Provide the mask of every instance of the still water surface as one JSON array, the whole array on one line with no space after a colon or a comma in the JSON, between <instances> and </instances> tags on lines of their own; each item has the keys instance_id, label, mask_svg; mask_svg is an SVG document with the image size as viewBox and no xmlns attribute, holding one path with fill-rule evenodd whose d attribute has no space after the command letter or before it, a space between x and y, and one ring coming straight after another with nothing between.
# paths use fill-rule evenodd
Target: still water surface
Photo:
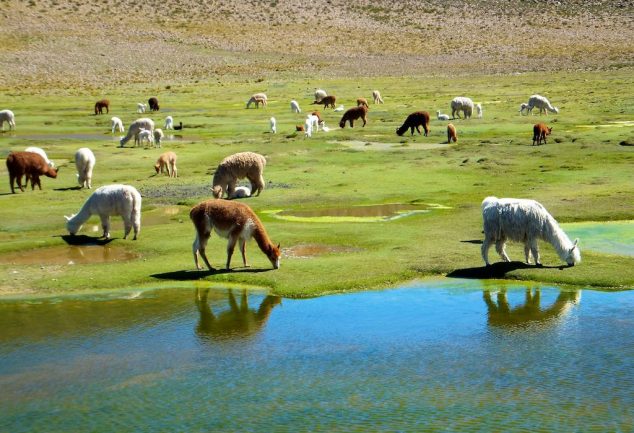
<instances>
[{"instance_id":1,"label":"still water surface","mask_svg":"<svg viewBox=\"0 0 634 433\"><path fill-rule=\"evenodd\" d=\"M634 292L562 291L556 288L457 280L418 283L398 289L293 300L253 293L185 289L125 293L100 297L0 302L0 432L121 432L125 431L150 432L510 432L633 431L634 393Z\"/></svg>"}]
</instances>

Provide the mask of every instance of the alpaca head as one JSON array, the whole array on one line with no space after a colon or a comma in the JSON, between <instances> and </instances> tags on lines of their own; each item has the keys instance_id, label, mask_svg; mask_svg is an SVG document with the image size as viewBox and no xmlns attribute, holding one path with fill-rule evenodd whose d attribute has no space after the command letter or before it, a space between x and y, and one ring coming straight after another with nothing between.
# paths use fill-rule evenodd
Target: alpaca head
<instances>
[{"instance_id":1,"label":"alpaca head","mask_svg":"<svg viewBox=\"0 0 634 433\"><path fill-rule=\"evenodd\" d=\"M557 114L559 113L559 109L557 107L553 107L552 110L553 112Z\"/></svg>"},{"instance_id":2,"label":"alpaca head","mask_svg":"<svg viewBox=\"0 0 634 433\"><path fill-rule=\"evenodd\" d=\"M71 214L70 216L64 216L67 222L66 225L67 230L70 234L74 236L81 229L82 225L78 225L74 222L73 218L75 217L75 214Z\"/></svg>"},{"instance_id":3,"label":"alpaca head","mask_svg":"<svg viewBox=\"0 0 634 433\"><path fill-rule=\"evenodd\" d=\"M212 193L214 197L214 198L219 199L222 197L223 191L221 186L217 185L212 188Z\"/></svg>"},{"instance_id":4,"label":"alpaca head","mask_svg":"<svg viewBox=\"0 0 634 433\"><path fill-rule=\"evenodd\" d=\"M581 262L581 258L580 251L578 245L578 243L579 239L575 239L575 240L572 247L567 251L567 255L565 259L566 263L570 266L573 266Z\"/></svg>"},{"instance_id":5,"label":"alpaca head","mask_svg":"<svg viewBox=\"0 0 634 433\"><path fill-rule=\"evenodd\" d=\"M266 253L274 269L279 269L280 265L280 260L281 254L280 246L279 242L277 246L271 244L270 247Z\"/></svg>"}]
</instances>

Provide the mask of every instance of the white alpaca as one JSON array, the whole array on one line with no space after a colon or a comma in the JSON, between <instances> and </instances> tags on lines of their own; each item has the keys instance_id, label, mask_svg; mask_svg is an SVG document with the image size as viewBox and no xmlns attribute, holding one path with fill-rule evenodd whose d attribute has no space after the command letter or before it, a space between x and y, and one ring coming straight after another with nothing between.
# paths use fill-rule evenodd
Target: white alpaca
<instances>
[{"instance_id":1,"label":"white alpaca","mask_svg":"<svg viewBox=\"0 0 634 433\"><path fill-rule=\"evenodd\" d=\"M540 203L533 200L523 199L487 197L482 201L482 213L485 238L481 248L482 259L489 266L488 253L491 244L495 244L496 250L505 262L511 262L505 250L505 242L509 240L524 243L524 248L526 263L530 263L531 254L534 259L536 265L541 266L538 248L538 240L543 240L553 245L561 260L572 266L580 262L581 258L578 246L578 239L572 242L560 227L557 222Z\"/></svg>"},{"instance_id":2,"label":"white alpaca","mask_svg":"<svg viewBox=\"0 0 634 433\"><path fill-rule=\"evenodd\" d=\"M521 116L526 109L527 113L528 115L528 109L529 105L527 103L523 103L520 105L520 109L519 112Z\"/></svg>"},{"instance_id":3,"label":"white alpaca","mask_svg":"<svg viewBox=\"0 0 634 433\"><path fill-rule=\"evenodd\" d=\"M309 138L312 137L313 126L313 122L311 118L310 120L310 116L306 118L304 125L304 136Z\"/></svg>"},{"instance_id":4,"label":"white alpaca","mask_svg":"<svg viewBox=\"0 0 634 433\"><path fill-rule=\"evenodd\" d=\"M126 136L120 140L120 147L122 147L133 137L135 137L135 143L137 140L137 134L143 129L150 130L150 131L154 130L154 121L148 118L140 118L131 123L128 129Z\"/></svg>"},{"instance_id":5,"label":"white alpaca","mask_svg":"<svg viewBox=\"0 0 634 433\"><path fill-rule=\"evenodd\" d=\"M15 116L13 112L10 110L6 109L0 111L0 126L3 132L4 130L4 122L7 122L10 130L14 130L15 128Z\"/></svg>"},{"instance_id":6,"label":"white alpaca","mask_svg":"<svg viewBox=\"0 0 634 433\"><path fill-rule=\"evenodd\" d=\"M320 121L320 117L316 115L312 114L311 114L307 116L307 121L311 123L311 131L317 132L319 131Z\"/></svg>"},{"instance_id":7,"label":"white alpaca","mask_svg":"<svg viewBox=\"0 0 634 433\"><path fill-rule=\"evenodd\" d=\"M120 131L118 132L124 132L124 127L121 119L117 117L112 117L111 120L111 133L115 134L114 133L116 128Z\"/></svg>"},{"instance_id":8,"label":"white alpaca","mask_svg":"<svg viewBox=\"0 0 634 433\"><path fill-rule=\"evenodd\" d=\"M75 154L75 163L77 171L77 176L79 185L83 188L85 187L89 189L91 188L91 184L94 166L95 166L96 160L94 153L88 148L79 148Z\"/></svg>"},{"instance_id":9,"label":"white alpaca","mask_svg":"<svg viewBox=\"0 0 634 433\"><path fill-rule=\"evenodd\" d=\"M324 98L327 96L328 96L326 91L322 89L316 89L314 94L315 102L319 102Z\"/></svg>"},{"instance_id":10,"label":"white alpaca","mask_svg":"<svg viewBox=\"0 0 634 433\"><path fill-rule=\"evenodd\" d=\"M153 139L155 147L159 147L160 149L162 142L163 137L164 139L164 134L162 130L160 128L156 128L153 132Z\"/></svg>"},{"instance_id":11,"label":"white alpaca","mask_svg":"<svg viewBox=\"0 0 634 433\"><path fill-rule=\"evenodd\" d=\"M164 128L165 130L174 129L173 120L172 116L167 116L165 119Z\"/></svg>"},{"instance_id":12,"label":"white alpaca","mask_svg":"<svg viewBox=\"0 0 634 433\"><path fill-rule=\"evenodd\" d=\"M474 107L474 103L470 98L466 97L457 97L452 100L450 105L452 110L452 118L455 119L457 114L460 119L460 112L462 111L465 119L470 118L473 112Z\"/></svg>"},{"instance_id":13,"label":"white alpaca","mask_svg":"<svg viewBox=\"0 0 634 433\"><path fill-rule=\"evenodd\" d=\"M528 101L528 106L526 111L531 114L534 107L540 108L539 109L540 116L543 112L547 115L549 110L550 111L558 114L559 111L557 107L552 106L547 98L543 96L535 94L530 97Z\"/></svg>"},{"instance_id":14,"label":"white alpaca","mask_svg":"<svg viewBox=\"0 0 634 433\"><path fill-rule=\"evenodd\" d=\"M141 146L145 140L146 141L151 145L153 143L154 139L153 132L152 130L144 129L140 129L138 133L136 134L135 139L135 146Z\"/></svg>"},{"instance_id":15,"label":"white alpaca","mask_svg":"<svg viewBox=\"0 0 634 433\"><path fill-rule=\"evenodd\" d=\"M438 109L437 114L437 119L440 120L449 120L449 116L446 114L441 114L441 113Z\"/></svg>"},{"instance_id":16,"label":"white alpaca","mask_svg":"<svg viewBox=\"0 0 634 433\"><path fill-rule=\"evenodd\" d=\"M380 93L378 90L374 90L372 93L373 99L375 104L382 104L384 103Z\"/></svg>"},{"instance_id":17,"label":"white alpaca","mask_svg":"<svg viewBox=\"0 0 634 433\"><path fill-rule=\"evenodd\" d=\"M483 111L482 107L480 103L478 103L475 105L477 116L477 118L482 118L483 116Z\"/></svg>"},{"instance_id":18,"label":"white alpaca","mask_svg":"<svg viewBox=\"0 0 634 433\"><path fill-rule=\"evenodd\" d=\"M345 109L343 104L339 105L336 109L335 107L334 112L343 112L344 110Z\"/></svg>"},{"instance_id":19,"label":"white alpaca","mask_svg":"<svg viewBox=\"0 0 634 433\"><path fill-rule=\"evenodd\" d=\"M145 113L147 105L144 103L137 103L137 113Z\"/></svg>"},{"instance_id":20,"label":"white alpaca","mask_svg":"<svg viewBox=\"0 0 634 433\"><path fill-rule=\"evenodd\" d=\"M267 105L267 95L264 93L257 93L252 95L248 101L247 100L246 108L249 108L252 103L256 103L256 108L258 107L259 103L263 103L263 105Z\"/></svg>"},{"instance_id":21,"label":"white alpaca","mask_svg":"<svg viewBox=\"0 0 634 433\"><path fill-rule=\"evenodd\" d=\"M250 187L246 186L237 186L229 197L229 199L242 198L246 198L250 197L251 193Z\"/></svg>"},{"instance_id":22,"label":"white alpaca","mask_svg":"<svg viewBox=\"0 0 634 433\"><path fill-rule=\"evenodd\" d=\"M36 153L43 157L43 158L48 165L49 167L54 168L55 166L54 162L50 160L49 160L44 150L38 147L27 147L24 151L29 152Z\"/></svg>"},{"instance_id":23,"label":"white alpaca","mask_svg":"<svg viewBox=\"0 0 634 433\"><path fill-rule=\"evenodd\" d=\"M301 113L301 109L297 101L293 100L291 100L290 103L290 105L292 112L297 113Z\"/></svg>"},{"instance_id":24,"label":"white alpaca","mask_svg":"<svg viewBox=\"0 0 634 433\"><path fill-rule=\"evenodd\" d=\"M275 117L271 117L270 120L270 129L271 133L276 133L276 121Z\"/></svg>"},{"instance_id":25,"label":"white alpaca","mask_svg":"<svg viewBox=\"0 0 634 433\"><path fill-rule=\"evenodd\" d=\"M138 191L133 187L128 185L115 184L100 187L88 198L78 213L69 217L65 217L67 221L66 227L70 234L74 235L80 230L82 225L94 214L98 214L101 220L103 231L103 235L106 239L110 239L110 216L119 215L123 218L124 226L124 239L126 239L131 230L134 229L134 240L136 240L141 227L141 210L142 198Z\"/></svg>"}]
</instances>

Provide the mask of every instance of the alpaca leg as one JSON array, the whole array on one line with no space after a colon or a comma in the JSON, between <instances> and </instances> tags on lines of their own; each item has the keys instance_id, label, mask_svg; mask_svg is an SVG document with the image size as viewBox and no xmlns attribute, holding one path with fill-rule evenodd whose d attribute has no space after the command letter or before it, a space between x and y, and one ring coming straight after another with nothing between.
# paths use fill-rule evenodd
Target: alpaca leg
<instances>
[{"instance_id":1,"label":"alpaca leg","mask_svg":"<svg viewBox=\"0 0 634 433\"><path fill-rule=\"evenodd\" d=\"M233 178L227 185L227 193L228 197L230 197L234 194L237 182L237 179Z\"/></svg>"},{"instance_id":2,"label":"alpaca leg","mask_svg":"<svg viewBox=\"0 0 634 433\"><path fill-rule=\"evenodd\" d=\"M241 238L239 242L240 246L240 250L242 255L243 263L243 264L245 267L249 267L246 256L246 240Z\"/></svg>"},{"instance_id":3,"label":"alpaca leg","mask_svg":"<svg viewBox=\"0 0 634 433\"><path fill-rule=\"evenodd\" d=\"M531 259L530 243L525 241L524 247L525 258L525 262L530 265Z\"/></svg>"},{"instance_id":4,"label":"alpaca leg","mask_svg":"<svg viewBox=\"0 0 634 433\"><path fill-rule=\"evenodd\" d=\"M207 258L205 251L207 243L209 239L211 232L207 230L201 237L201 233L197 233L195 240L192 247L195 263L197 270L203 270L199 263L198 255L200 255L210 271L214 269L210 264Z\"/></svg>"},{"instance_id":5,"label":"alpaca leg","mask_svg":"<svg viewBox=\"0 0 634 433\"><path fill-rule=\"evenodd\" d=\"M230 233L227 248L227 256L226 269L230 271L230 262L238 239L238 235L233 233Z\"/></svg>"},{"instance_id":6,"label":"alpaca leg","mask_svg":"<svg viewBox=\"0 0 634 433\"><path fill-rule=\"evenodd\" d=\"M100 215L101 223L102 223L103 233L102 237L104 237L107 239L111 238L110 237L109 228L110 230L110 217L107 215Z\"/></svg>"},{"instance_id":7,"label":"alpaca leg","mask_svg":"<svg viewBox=\"0 0 634 433\"><path fill-rule=\"evenodd\" d=\"M542 266L540 260L540 259L537 240L533 240L531 243L530 247L535 263L536 266Z\"/></svg>"},{"instance_id":8,"label":"alpaca leg","mask_svg":"<svg viewBox=\"0 0 634 433\"><path fill-rule=\"evenodd\" d=\"M174 178L178 177L177 174L177 168L175 162L172 167L172 171L173 175Z\"/></svg>"},{"instance_id":9,"label":"alpaca leg","mask_svg":"<svg viewBox=\"0 0 634 433\"><path fill-rule=\"evenodd\" d=\"M506 255L505 246L505 241L503 240L499 240L497 241L496 242L496 250L504 262L509 262L511 261L507 254Z\"/></svg>"},{"instance_id":10,"label":"alpaca leg","mask_svg":"<svg viewBox=\"0 0 634 433\"><path fill-rule=\"evenodd\" d=\"M481 254L484 261L487 266L491 265L490 264L488 258L488 251L491 245L490 242L489 238L485 238L482 244L481 249Z\"/></svg>"},{"instance_id":11,"label":"alpaca leg","mask_svg":"<svg viewBox=\"0 0 634 433\"><path fill-rule=\"evenodd\" d=\"M39 176L34 174L31 177L32 190L34 190L36 184L38 186L39 190L42 190L41 185L41 181Z\"/></svg>"},{"instance_id":12,"label":"alpaca leg","mask_svg":"<svg viewBox=\"0 0 634 433\"><path fill-rule=\"evenodd\" d=\"M124 235L123 239L126 239L132 228L132 223L129 217L127 218L123 217L124 227Z\"/></svg>"}]
</instances>

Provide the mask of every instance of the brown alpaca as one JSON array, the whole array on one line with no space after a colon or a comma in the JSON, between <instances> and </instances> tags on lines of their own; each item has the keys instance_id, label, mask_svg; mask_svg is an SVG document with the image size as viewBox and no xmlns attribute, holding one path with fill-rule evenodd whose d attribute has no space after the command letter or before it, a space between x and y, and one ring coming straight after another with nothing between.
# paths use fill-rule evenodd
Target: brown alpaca
<instances>
[{"instance_id":1,"label":"brown alpaca","mask_svg":"<svg viewBox=\"0 0 634 433\"><path fill-rule=\"evenodd\" d=\"M154 167L157 174L166 172L171 177L177 177L177 170L176 163L177 157L174 152L169 151L164 153L160 155Z\"/></svg>"},{"instance_id":2,"label":"brown alpaca","mask_svg":"<svg viewBox=\"0 0 634 433\"><path fill-rule=\"evenodd\" d=\"M226 269L230 269L231 258L237 242L239 241L244 267L248 267L246 256L246 241L251 238L255 239L260 249L268 258L275 269L280 267L280 245L275 246L270 240L264 227L259 219L249 206L236 201L218 200L210 200L199 203L190 210L190 217L196 229L196 237L192 246L196 269L201 270L199 263L199 254L209 270L214 270L207 258L205 251L207 244L213 230L220 236L228 239Z\"/></svg>"},{"instance_id":3,"label":"brown alpaca","mask_svg":"<svg viewBox=\"0 0 634 433\"><path fill-rule=\"evenodd\" d=\"M304 132L304 126L302 125L296 125L296 131L299 132Z\"/></svg>"},{"instance_id":4,"label":"brown alpaca","mask_svg":"<svg viewBox=\"0 0 634 433\"><path fill-rule=\"evenodd\" d=\"M99 114L103 114L103 109L105 108L106 109L106 113L109 113L109 107L110 101L107 99L103 99L98 101L95 103L94 111L95 109L95 115Z\"/></svg>"},{"instance_id":5,"label":"brown alpaca","mask_svg":"<svg viewBox=\"0 0 634 433\"><path fill-rule=\"evenodd\" d=\"M15 193L14 182L17 178L17 185L23 193L24 191L21 181L22 175L26 176L26 181L31 180L32 190L34 190L36 184L41 189L40 175L44 175L53 178L57 177L58 169L51 168L41 155L31 152L11 152L6 159L6 163L10 179L11 192Z\"/></svg>"},{"instance_id":6,"label":"brown alpaca","mask_svg":"<svg viewBox=\"0 0 634 433\"><path fill-rule=\"evenodd\" d=\"M353 126L354 120L361 118L363 121L363 128L367 122L367 116L368 108L363 105L359 105L361 106L354 107L347 110L344 114L339 124L340 128L345 128L346 121L349 121L351 129Z\"/></svg>"},{"instance_id":7,"label":"brown alpaca","mask_svg":"<svg viewBox=\"0 0 634 433\"><path fill-rule=\"evenodd\" d=\"M448 143L451 143L452 139L455 142L459 141L457 139L456 129L454 125L450 123L447 125L447 129Z\"/></svg>"},{"instance_id":8,"label":"brown alpaca","mask_svg":"<svg viewBox=\"0 0 634 433\"><path fill-rule=\"evenodd\" d=\"M334 109L335 108L336 96L334 95L330 95L323 98L319 101L315 100L312 104L324 105L324 109L328 108L329 106Z\"/></svg>"},{"instance_id":9,"label":"brown alpaca","mask_svg":"<svg viewBox=\"0 0 634 433\"><path fill-rule=\"evenodd\" d=\"M367 100L364 98L361 97L356 100L357 106L361 106L362 105L366 107L369 107Z\"/></svg>"},{"instance_id":10,"label":"brown alpaca","mask_svg":"<svg viewBox=\"0 0 634 433\"><path fill-rule=\"evenodd\" d=\"M410 114L406 119L403 125L396 130L397 135L402 136L409 128L411 131L411 135L414 135L414 129L416 129L420 135L421 133L420 126L422 126L424 130L424 136L427 136L430 131L429 124L430 120L430 116L428 112L424 111L419 111Z\"/></svg>"},{"instance_id":11,"label":"brown alpaca","mask_svg":"<svg viewBox=\"0 0 634 433\"><path fill-rule=\"evenodd\" d=\"M552 130L552 127L547 127L547 125L543 123L538 123L533 126L533 140L532 145L535 145L536 141L539 146L543 140L543 144L546 144L546 136L551 134Z\"/></svg>"},{"instance_id":12,"label":"brown alpaca","mask_svg":"<svg viewBox=\"0 0 634 433\"><path fill-rule=\"evenodd\" d=\"M159 111L159 105L158 100L156 97L152 97L148 99L148 105L150 109L150 111Z\"/></svg>"}]
</instances>

